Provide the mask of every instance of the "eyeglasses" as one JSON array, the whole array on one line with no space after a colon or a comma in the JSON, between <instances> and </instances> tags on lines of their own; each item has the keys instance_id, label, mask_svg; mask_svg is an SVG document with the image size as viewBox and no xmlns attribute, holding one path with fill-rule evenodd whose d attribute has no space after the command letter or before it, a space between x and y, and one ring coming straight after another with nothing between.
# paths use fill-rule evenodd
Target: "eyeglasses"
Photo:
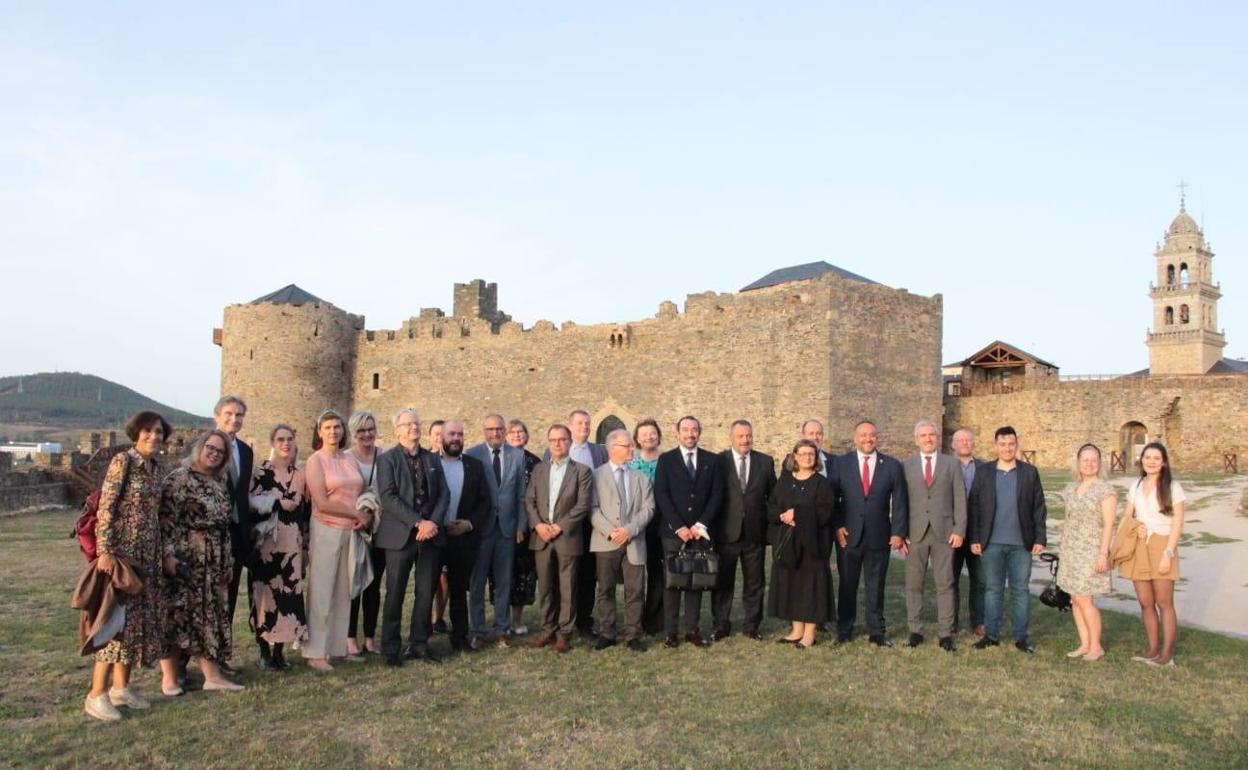
<instances>
[{"instance_id":1,"label":"eyeglasses","mask_svg":"<svg viewBox=\"0 0 1248 770\"><path fill-rule=\"evenodd\" d=\"M610 445L613 448L622 448L631 449L633 448L632 444L624 444L618 443Z\"/></svg>"},{"instance_id":2,"label":"eyeglasses","mask_svg":"<svg viewBox=\"0 0 1248 770\"><path fill-rule=\"evenodd\" d=\"M422 423L416 422L412 422L400 422L394 426L398 429L419 428Z\"/></svg>"},{"instance_id":3,"label":"eyeglasses","mask_svg":"<svg viewBox=\"0 0 1248 770\"><path fill-rule=\"evenodd\" d=\"M217 456L224 456L225 452L224 448L219 448L215 445L209 445L205 444L202 450L206 453Z\"/></svg>"}]
</instances>

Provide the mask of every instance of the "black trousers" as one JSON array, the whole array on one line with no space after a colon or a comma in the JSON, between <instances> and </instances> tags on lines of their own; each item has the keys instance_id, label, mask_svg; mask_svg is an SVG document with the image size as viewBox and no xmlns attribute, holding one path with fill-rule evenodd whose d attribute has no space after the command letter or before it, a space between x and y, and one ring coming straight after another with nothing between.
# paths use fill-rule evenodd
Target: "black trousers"
<instances>
[{"instance_id":1,"label":"black trousers","mask_svg":"<svg viewBox=\"0 0 1248 770\"><path fill-rule=\"evenodd\" d=\"M664 631L667 636L679 635L682 597L684 602L684 621L687 633L698 630L702 603L702 591L686 591L664 588ZM682 543L678 540L664 539L662 544L665 557L673 555L680 551Z\"/></svg>"},{"instance_id":2,"label":"black trousers","mask_svg":"<svg viewBox=\"0 0 1248 770\"><path fill-rule=\"evenodd\" d=\"M716 548L719 555L719 567L718 584L712 594L712 606L713 626L715 630L731 631L731 610L734 598L737 567L739 561L742 573L742 600L744 612L743 626L748 631L756 631L761 623L763 615L765 545L740 541L734 543L719 543Z\"/></svg>"},{"instance_id":3,"label":"black trousers","mask_svg":"<svg viewBox=\"0 0 1248 770\"><path fill-rule=\"evenodd\" d=\"M411 541L402 549L380 549L385 556L386 598L382 621L382 652L387 655L397 655L402 648L401 623L409 574L414 573L414 604L409 623L408 649L426 649L431 631L431 613L433 597L441 566L440 549L428 542Z\"/></svg>"},{"instance_id":4,"label":"black trousers","mask_svg":"<svg viewBox=\"0 0 1248 770\"><path fill-rule=\"evenodd\" d=\"M372 582L351 602L348 631L348 639L356 639L361 606L363 610L363 629L365 638L372 638L376 635L378 617L381 604L381 588L388 562L386 549L372 547L369 552L374 576Z\"/></svg>"},{"instance_id":5,"label":"black trousers","mask_svg":"<svg viewBox=\"0 0 1248 770\"><path fill-rule=\"evenodd\" d=\"M460 542L463 536L447 538L446 544L441 550L441 564L446 566L448 579L448 599L450 623L450 638L454 643L466 641L469 631L467 596L477 555L476 542L468 543Z\"/></svg>"},{"instance_id":6,"label":"black trousers","mask_svg":"<svg viewBox=\"0 0 1248 770\"><path fill-rule=\"evenodd\" d=\"M961 598L961 584L960 580L964 563L969 574L969 590L967 600L969 619L969 627L973 629L984 624L984 607L986 586L982 566L981 557L971 553L969 542L965 543L953 553L954 600L954 629L956 633L959 625Z\"/></svg>"},{"instance_id":7,"label":"black trousers","mask_svg":"<svg viewBox=\"0 0 1248 770\"><path fill-rule=\"evenodd\" d=\"M868 548L861 544L844 548L838 551L838 570L840 577L837 618L838 634L844 636L852 634L857 615L857 597L860 581L863 585L865 597L867 630L871 636L884 636L886 627L884 613L884 590L886 573L890 559L890 551L887 547L882 549Z\"/></svg>"},{"instance_id":8,"label":"black trousers","mask_svg":"<svg viewBox=\"0 0 1248 770\"><path fill-rule=\"evenodd\" d=\"M593 632L597 577L596 560L595 554L588 552L588 544L585 551L580 557L577 569L576 614L575 622L578 632L589 634Z\"/></svg>"},{"instance_id":9,"label":"black trousers","mask_svg":"<svg viewBox=\"0 0 1248 770\"><path fill-rule=\"evenodd\" d=\"M648 528L646 532L647 553L646 580L642 626L646 634L657 634L663 631L665 623L664 616L664 550L662 540L657 529Z\"/></svg>"}]
</instances>

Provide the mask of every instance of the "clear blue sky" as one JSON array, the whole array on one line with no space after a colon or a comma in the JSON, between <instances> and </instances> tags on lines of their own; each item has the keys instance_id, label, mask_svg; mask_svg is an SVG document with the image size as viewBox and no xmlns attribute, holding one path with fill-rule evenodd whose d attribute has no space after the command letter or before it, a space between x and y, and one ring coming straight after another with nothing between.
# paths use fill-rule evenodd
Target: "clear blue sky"
<instances>
[{"instance_id":1,"label":"clear blue sky","mask_svg":"<svg viewBox=\"0 0 1248 770\"><path fill-rule=\"evenodd\" d=\"M1189 181L1188 207L1212 241L1228 355L1248 356L1248 51L1244 8L1232 3L618 3L404 3L362 11L302 4L28 4L0 1L0 249L6 301L0 309L0 374L72 369L97 373L181 408L206 413L217 393L220 355L209 337L224 308L292 282L368 319L369 328L394 328L424 306L450 307L451 283L479 277L500 283L500 306L519 320L625 321L652 316L661 301L707 290L733 291L776 267L824 259L892 286L945 297L944 360L960 358L999 336L1077 373L1129 371L1145 367L1153 246L1177 210L1179 179Z\"/></svg>"}]
</instances>

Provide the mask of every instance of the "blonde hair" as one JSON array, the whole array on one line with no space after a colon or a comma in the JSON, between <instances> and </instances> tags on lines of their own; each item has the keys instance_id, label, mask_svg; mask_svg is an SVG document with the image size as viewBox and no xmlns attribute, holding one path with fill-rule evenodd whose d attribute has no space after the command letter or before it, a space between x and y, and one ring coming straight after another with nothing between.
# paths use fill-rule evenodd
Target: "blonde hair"
<instances>
[{"instance_id":1,"label":"blonde hair","mask_svg":"<svg viewBox=\"0 0 1248 770\"><path fill-rule=\"evenodd\" d=\"M1095 477L1103 481L1108 478L1102 454L1098 446L1092 443L1085 443L1076 450L1073 461L1072 470L1072 479L1077 483L1081 481L1083 477L1079 469L1079 457L1085 450L1090 449L1095 452L1098 460L1098 469Z\"/></svg>"},{"instance_id":2,"label":"blonde hair","mask_svg":"<svg viewBox=\"0 0 1248 770\"><path fill-rule=\"evenodd\" d=\"M289 431L293 437L297 438L297 434L294 428L287 424L283 423L278 423L270 430L270 448L267 459L271 464L275 459L275 451L274 442L278 431L283 430ZM293 449L294 455L292 459L292 464L298 468L298 459L299 449L297 440L293 444Z\"/></svg>"},{"instance_id":3,"label":"blonde hair","mask_svg":"<svg viewBox=\"0 0 1248 770\"><path fill-rule=\"evenodd\" d=\"M222 439L224 452L222 461L218 468L205 474L220 481L228 472L228 468L233 462L231 447L232 442L229 436L219 429L213 429L203 434L195 440L189 453L181 462L181 466L188 469L192 469L203 450L205 444L210 437L217 436Z\"/></svg>"}]
</instances>

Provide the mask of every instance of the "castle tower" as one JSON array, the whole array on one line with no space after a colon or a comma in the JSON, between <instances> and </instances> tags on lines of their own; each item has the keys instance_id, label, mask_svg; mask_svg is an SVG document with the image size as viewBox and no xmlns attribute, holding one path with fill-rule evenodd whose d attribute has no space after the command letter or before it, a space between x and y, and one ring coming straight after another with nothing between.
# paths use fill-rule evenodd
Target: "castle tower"
<instances>
[{"instance_id":1,"label":"castle tower","mask_svg":"<svg viewBox=\"0 0 1248 770\"><path fill-rule=\"evenodd\" d=\"M1157 281L1149 286L1154 308L1153 326L1147 337L1151 375L1204 374L1221 359L1226 340L1217 325L1217 301L1221 296L1219 284L1213 283L1211 262L1214 255L1206 243L1203 233L1185 209L1185 199L1181 198L1179 212L1165 234L1163 243L1155 250Z\"/></svg>"},{"instance_id":2,"label":"castle tower","mask_svg":"<svg viewBox=\"0 0 1248 770\"><path fill-rule=\"evenodd\" d=\"M296 429L301 456L306 458L311 450L313 424L317 411L332 407L348 418L351 407L357 333L364 328L364 317L348 313L292 284L246 304L231 305L225 309L223 328L214 330L214 342L222 348L221 392L240 396L249 404L242 437L263 457L267 455L269 430L277 423L287 423Z\"/></svg>"},{"instance_id":3,"label":"castle tower","mask_svg":"<svg viewBox=\"0 0 1248 770\"><path fill-rule=\"evenodd\" d=\"M488 320L495 333L501 325L511 320L509 315L498 310L497 291L497 283L487 283L479 278L466 283L454 283L453 310L452 316L459 318Z\"/></svg>"}]
</instances>

